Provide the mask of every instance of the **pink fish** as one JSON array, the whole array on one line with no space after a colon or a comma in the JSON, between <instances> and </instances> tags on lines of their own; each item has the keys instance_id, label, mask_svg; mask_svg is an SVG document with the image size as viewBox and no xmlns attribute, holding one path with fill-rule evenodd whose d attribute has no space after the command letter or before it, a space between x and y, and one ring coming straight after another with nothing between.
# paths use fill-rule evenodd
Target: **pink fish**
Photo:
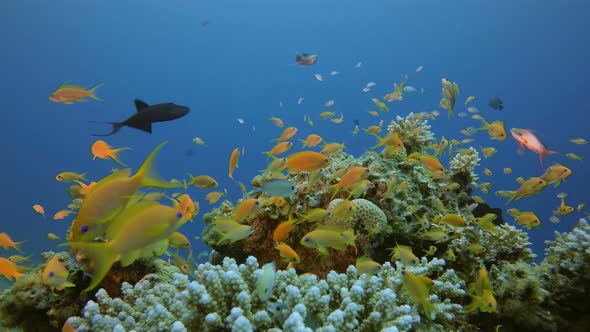
<instances>
[{"instance_id":1,"label":"pink fish","mask_svg":"<svg viewBox=\"0 0 590 332\"><path fill-rule=\"evenodd\" d=\"M548 150L539 138L531 131L526 129L512 128L510 131L515 140L518 142L521 153L525 151L525 147L534 152L539 153L541 165L543 165L543 160L546 155L558 153L556 151Z\"/></svg>"}]
</instances>

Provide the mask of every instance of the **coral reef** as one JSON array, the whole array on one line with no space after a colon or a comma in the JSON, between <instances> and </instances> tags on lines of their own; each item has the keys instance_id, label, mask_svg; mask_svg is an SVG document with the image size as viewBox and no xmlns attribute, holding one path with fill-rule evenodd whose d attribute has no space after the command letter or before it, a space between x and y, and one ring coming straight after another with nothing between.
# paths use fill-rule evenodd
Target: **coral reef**
<instances>
[{"instance_id":1,"label":"coral reef","mask_svg":"<svg viewBox=\"0 0 590 332\"><path fill-rule=\"evenodd\" d=\"M474 172L475 167L479 165L480 159L478 151L472 147L465 150L465 152L461 153L457 153L450 162L450 169L453 180L461 184L464 185L475 183L478 179L478 175Z\"/></svg>"},{"instance_id":2,"label":"coral reef","mask_svg":"<svg viewBox=\"0 0 590 332\"><path fill-rule=\"evenodd\" d=\"M420 152L427 149L427 148L434 138L434 136L431 131L431 127L425 119L421 115L410 113L404 118L398 115L395 121L391 121L387 128L388 132L398 133L404 145L406 152L408 155L414 152Z\"/></svg>"},{"instance_id":3,"label":"coral reef","mask_svg":"<svg viewBox=\"0 0 590 332\"><path fill-rule=\"evenodd\" d=\"M245 264L237 265L234 259L224 258L222 265L200 264L195 272L195 281L190 281L185 275L177 274L171 283L159 283L148 276L134 286L124 282L122 289L123 298L112 299L103 289L96 294L96 302L90 300L84 309L82 317L72 317L67 321L79 331L121 331L134 329L140 331L217 331L221 330L246 331L266 330L274 327L273 331L374 331L384 329L396 330L439 331L447 330L463 308L454 302L465 295L463 281L457 277L452 269L444 269L444 260L433 259L428 262L425 258L416 267L406 267L409 271L436 279L430 290L429 300L434 304L436 311L431 320L420 315L421 307L413 303L402 285L401 265L393 266L385 264L377 276L360 276L355 268L351 266L343 273L330 272L323 281L312 275L297 275L294 269L277 272L271 301L261 301L256 291L256 284L262 272L255 257L248 257Z\"/></svg>"},{"instance_id":4,"label":"coral reef","mask_svg":"<svg viewBox=\"0 0 590 332\"><path fill-rule=\"evenodd\" d=\"M587 290L590 289L590 226L586 220L580 219L571 232L561 233L555 232L555 241L546 241L547 247L545 251L546 257L540 267L544 284L544 288L550 291L546 305L557 321L558 330L583 331L590 325L590 316L586 315L590 302Z\"/></svg>"},{"instance_id":5,"label":"coral reef","mask_svg":"<svg viewBox=\"0 0 590 332\"><path fill-rule=\"evenodd\" d=\"M67 318L79 314L86 302L92 299L93 294L82 292L89 281L89 277L85 274L80 265L72 257L69 253L63 252L59 253L47 252L41 255L44 262L48 262L52 257L57 256L64 264L69 272L69 280L74 283L77 287L69 287L61 291L52 292L50 288L43 283L40 271L44 269L44 264L19 279L9 288L0 292L0 315L2 319L2 327L19 327L26 331L53 331L64 324ZM112 296L121 296L120 286L123 281L135 283L149 273L160 282L171 282L172 274L180 272L175 266L171 266L161 260L142 259L123 269L117 263L110 272L108 277L101 283L102 291L107 292Z\"/></svg>"}]
</instances>

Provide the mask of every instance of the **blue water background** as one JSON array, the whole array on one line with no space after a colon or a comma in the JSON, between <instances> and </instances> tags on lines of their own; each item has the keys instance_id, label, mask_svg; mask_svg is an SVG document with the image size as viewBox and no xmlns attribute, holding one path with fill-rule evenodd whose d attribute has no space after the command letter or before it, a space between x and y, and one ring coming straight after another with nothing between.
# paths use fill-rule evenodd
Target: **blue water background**
<instances>
[{"instance_id":1,"label":"blue water background","mask_svg":"<svg viewBox=\"0 0 590 332\"><path fill-rule=\"evenodd\" d=\"M241 197L238 186L227 177L227 163L233 147L246 148L234 177L247 184L267 162L261 152L270 149L281 131L268 120L271 114L300 129L297 139L315 132L331 142L345 142L347 152L358 156L376 140L364 134L352 135L354 118L364 127L379 122L366 112L375 108L370 97L382 98L406 72L411 86L425 89L424 93L405 94L403 102L390 104L391 113L380 114L387 124L394 116L437 109L441 94L441 77L460 83L461 91L457 106L459 112L467 95L477 96L474 105L487 120L505 120L507 130L513 127L534 129L549 147L563 154L549 156L544 165L560 162L574 170L571 178L557 189L549 188L538 196L513 203L509 206L537 212L544 226L528 231L535 253L542 255L543 241L552 238L553 231L568 231L583 214L576 212L561 218L561 224L552 224L547 220L559 204L557 192L567 192L567 204L588 203L589 170L586 161L571 161L563 155L569 151L588 157L588 146L572 145L568 139L581 136L589 139L587 94L590 51L587 41L589 3L585 1L399 1L395 0L363 1L324 0L320 1L144 1L41 1L22 0L0 2L0 81L2 156L2 231L26 243L21 247L28 256L55 249L60 242L46 239L49 231L63 236L72 219L54 221L50 217L69 203L66 184L55 181L55 175L63 171L87 172L90 179L99 180L119 165L111 161L91 160L90 147L95 139L89 134L109 131L108 126L88 121L122 121L135 112L132 99L139 98L149 103L172 102L191 107L190 114L178 121L155 124L152 136L128 127L106 141L115 147L132 147L120 157L135 170L158 142L169 141L157 158L158 170L165 178L184 178L186 173L211 175L219 181L220 189L227 188L232 202ZM504 208L505 200L492 194L499 189L517 190L516 176L539 176L544 172L535 153L516 154L517 144L511 137L502 142L491 141L486 133L479 133L474 146L496 146L500 152L477 169L483 182L483 167L492 169L490 194L482 195L491 205ZM96 94L104 100L66 105L49 102L48 95L64 81L87 86L104 83ZM480 123L467 117L448 119L443 109L439 118L430 124L437 137L464 139L459 130ZM207 191L192 189L188 193L201 203L201 215L180 230L192 238L203 230L202 214L212 209L203 198ZM339 125L317 118L328 99L335 99L334 111L343 113L345 121ZM319 54L319 62L311 68L294 65L295 52ZM504 111L492 111L486 101L496 94L506 103ZM37 203L46 207L46 220L35 213L30 206ZM378 84L368 94L360 91L370 80ZM207 147L192 144L195 135L205 139ZM313 128L302 121L305 114L313 116ZM206 249L202 242L194 241L195 252ZM513 167L512 176L502 174L503 167ZM312 74L321 72L325 81L317 81ZM418 65L425 66L422 73L413 72ZM204 27L199 23L206 18L210 23ZM512 225L513 219L505 214L504 219ZM333 70L341 72L335 76L328 75ZM361 68L353 68L360 60Z\"/></svg>"}]
</instances>

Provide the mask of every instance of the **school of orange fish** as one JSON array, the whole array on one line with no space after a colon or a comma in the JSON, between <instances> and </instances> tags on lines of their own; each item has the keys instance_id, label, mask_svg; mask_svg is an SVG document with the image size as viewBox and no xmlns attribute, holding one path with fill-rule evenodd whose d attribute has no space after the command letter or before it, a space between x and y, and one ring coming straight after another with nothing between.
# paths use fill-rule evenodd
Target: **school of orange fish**
<instances>
[{"instance_id":1,"label":"school of orange fish","mask_svg":"<svg viewBox=\"0 0 590 332\"><path fill-rule=\"evenodd\" d=\"M72 184L66 189L73 202L52 216L56 220L73 217L72 225L62 246L70 247L80 261L91 262L92 280L85 290L96 288L115 262L127 267L140 257L164 256L171 247L177 248L173 261L184 273L190 273L192 255L190 240L178 230L187 221L191 222L199 212L199 205L187 191L190 186L209 191L204 197L211 204L216 204L228 191L215 191L219 183L209 175L191 176L187 179L166 181L160 178L153 168L153 161L165 143L157 145L134 174L120 159L127 147L114 148L101 139L90 146L93 159L110 159L125 168L114 169L108 177L89 181L86 173L67 171L55 176L56 181ZM266 180L257 188L264 200L257 198L242 199L235 207L231 216L219 218L213 222L223 241L236 242L250 235L255 230L242 222L255 214L262 204L272 204L289 209L286 198L293 193L294 185L285 179L285 172L309 172L311 182L318 178L322 169L331 164L331 156L345 150L344 143L328 142L320 135L310 134L301 141L303 150L281 157L295 147L293 139L298 133L298 127L285 125L279 117L271 116L272 123L283 129L274 146L264 153L272 159L264 171ZM329 217L344 217L355 208L349 198L362 196L372 185L367 179L370 170L366 167L353 166L336 171L331 180L332 199L339 193L349 193L347 197L330 212L321 208L310 209L305 213L293 213L274 230L273 239L282 259L292 267L300 262L298 255L284 240L295 225L302 222L319 222ZM484 130L492 140L504 141L509 138L503 121L487 121L472 104L476 97L468 96L463 104L465 111L458 113L459 118L469 117L482 123L480 128L470 127L460 131L469 138L461 140L441 138L430 145L430 151L413 152L406 159L422 163L434 178L444 177L447 171L438 158L444 153L462 153L460 146L472 143L477 133ZM537 195L550 185L557 186L573 173L570 169L558 163L552 163L542 175L517 179L520 186L514 190L498 190L495 195L507 198L507 203ZM354 245L355 237L354 231L335 226L322 226L303 236L301 244L327 255L330 248L338 250ZM0 258L0 275L9 279L22 277L31 267L27 265L30 257L22 256L20 246L6 233L0 233L0 246L5 250L14 249L18 254ZM387 132L382 135L384 119L375 124L361 129L357 123L352 134L357 135L361 130L377 139L372 150L382 147L381 156L393 155L405 147L397 132ZM48 97L52 102L68 104L84 101L88 98L99 100L94 94L99 85L89 89L64 83ZM379 111L367 110L370 115L377 118L389 112L387 103L402 102L405 95L419 90L406 84L409 76L405 75L383 99L370 99ZM56 257L47 263L42 272L42 280L52 291L74 286L68 279L68 270ZM546 156L557 153L548 149L530 129L513 128L508 131L522 150L528 149L538 154L542 165ZM493 296L483 268L470 288L476 300L465 310L492 310L484 305ZM459 84L442 78L442 98L439 106L453 116L459 92ZM507 210L517 224L528 229L540 226L541 222L534 212L512 208ZM404 274L413 292L428 312L423 288L430 282L405 270ZM559 203L549 221L557 223L559 218L575 211L584 212L583 202L575 208L566 204L567 193L559 193ZM392 250L391 259L406 262L419 260L408 246L396 245ZM233 180L240 156L244 156L244 149L235 148L229 154L228 177ZM343 123L344 116L328 109L317 113L318 120L328 120L337 125ZM361 272L375 271L380 265L367 257L357 259L357 266ZM447 214L436 221L458 226L468 223L461 215ZM495 227L491 223L495 217L487 215L477 221L481 227ZM485 159L493 157L497 150L493 147L480 147ZM440 112L418 113L419 118L434 120ZM487 194L490 182L475 184L482 193ZM45 208L38 204L33 204L34 211L45 218ZM405 184L392 182L387 190L400 190ZM178 249L189 249L188 261L178 254ZM583 138L572 138L571 143L581 145L589 143ZM194 137L193 143L206 147L204 138ZM568 153L564 155L573 160L582 160L578 154ZM369 92L376 84L370 81L362 90ZM307 126L313 126L312 116L305 114ZM244 195L247 189L242 182L235 180ZM441 240L447 235L431 234L433 240ZM48 239L61 240L58 235L49 232ZM332 107L336 101L330 100L323 105L327 108ZM157 192L144 192L144 188L158 188ZM313 74L317 80L324 81L322 74ZM512 174L509 167L503 169L504 175ZM484 202L480 196L472 196L476 202ZM492 171L485 167L484 173L491 177ZM167 196L164 190L176 190ZM421 65L415 72L424 70ZM339 74L334 70L330 76Z\"/></svg>"}]
</instances>

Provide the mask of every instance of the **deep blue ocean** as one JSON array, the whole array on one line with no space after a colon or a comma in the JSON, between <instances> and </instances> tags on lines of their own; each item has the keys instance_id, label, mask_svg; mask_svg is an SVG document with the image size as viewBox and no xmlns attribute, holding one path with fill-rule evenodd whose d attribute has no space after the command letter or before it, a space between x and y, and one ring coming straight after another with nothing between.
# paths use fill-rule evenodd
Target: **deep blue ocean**
<instances>
[{"instance_id":1,"label":"deep blue ocean","mask_svg":"<svg viewBox=\"0 0 590 332\"><path fill-rule=\"evenodd\" d=\"M346 152L358 156L375 143L375 138L362 133L352 136L355 118L364 128L380 121L366 112L375 107L370 98L382 98L405 73L409 84L425 92L405 93L403 102L389 104L391 112L380 114L386 124L397 115L440 109L442 115L430 122L436 137L465 139L458 131L481 122L456 116L450 120L440 107L442 77L457 82L461 87L456 113L461 112L466 96L477 96L473 104L488 121L503 120L508 131L512 127L533 129L549 148L561 153L546 157L545 167L557 161L572 169L573 175L558 188L549 187L539 195L511 203L508 207L535 211L543 226L528 231L534 251L542 258L543 241L553 238L553 231L567 231L585 214L575 211L555 225L547 220L560 203L555 195L565 191L567 205L590 204L588 160L576 161L564 157L569 151L590 159L590 145L574 145L568 141L576 136L590 139L588 98L590 3L582 0L546 1L487 1L309 0L237 1L219 0L39 1L0 1L0 63L2 211L1 230L21 242L24 253L35 256L64 242L48 240L48 231L63 237L73 217L55 221L50 217L71 202L66 192L67 185L54 179L62 171L88 172L89 179L98 180L119 165L109 160L92 160L90 145L97 139L90 134L108 132L110 126L89 121L123 121L135 112L134 98L150 103L172 102L190 107L190 113L180 120L155 124L152 135L127 127L105 140L114 147L131 147L120 158L135 171L150 151L162 141L169 141L157 157L158 171L164 178L185 178L187 173L212 175L233 202L242 196L238 187L227 175L228 158L233 148L246 148L233 177L247 184L268 162L262 152L271 149L282 130L269 121L270 115L281 117L287 126L297 126L299 140L314 132L330 142L345 142ZM516 140L494 141L482 131L471 146L495 146L499 152L476 169L483 183L485 166L492 170L490 194L480 194L492 206L506 209L505 200L494 195L495 190L515 190L520 186L514 178L540 176L544 171L535 152L518 155ZM87 87L102 83L96 94L103 100L67 105L50 102L47 96L65 81ZM198 218L179 229L192 238L203 230L202 215L212 209L203 198L207 191L191 188L188 193L202 205ZM344 123L337 124L317 118L327 100L334 99L333 111L344 114ZM309 68L295 64L297 51L320 55L317 63ZM496 95L504 100L504 110L494 111L486 104L489 98ZM33 203L45 206L46 219L33 212ZM370 81L378 84L368 93L360 91ZM207 248L200 241L193 242L196 253ZM208 146L195 145L191 140L198 135ZM302 120L305 114L313 117L313 128ZM514 169L511 175L502 174L504 166ZM323 75L324 81L314 79L315 72ZM513 219L505 213L504 219L513 225ZM416 67L423 66L423 72L415 73ZM441 159L448 166L448 154Z\"/></svg>"}]
</instances>

